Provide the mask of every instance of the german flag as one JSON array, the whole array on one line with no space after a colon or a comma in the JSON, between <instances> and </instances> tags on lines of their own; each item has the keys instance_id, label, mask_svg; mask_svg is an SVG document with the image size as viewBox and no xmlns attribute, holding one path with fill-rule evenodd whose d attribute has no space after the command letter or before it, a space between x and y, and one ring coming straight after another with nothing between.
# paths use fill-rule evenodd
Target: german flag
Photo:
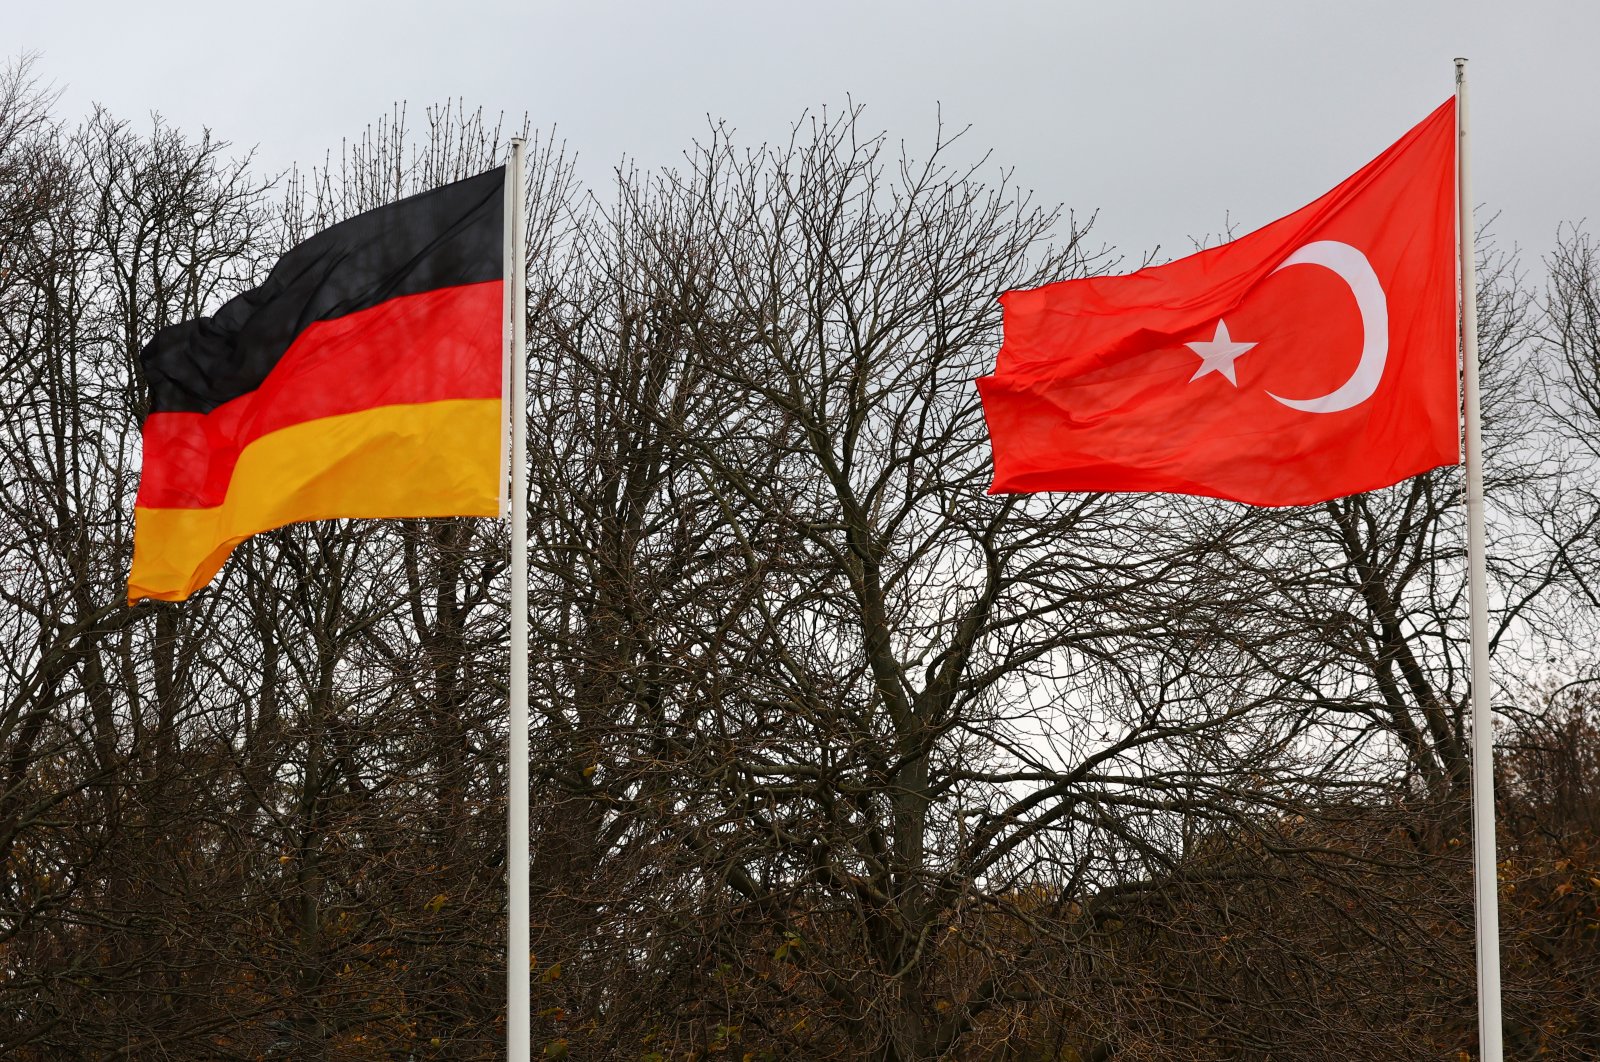
<instances>
[{"instance_id":1,"label":"german flag","mask_svg":"<svg viewBox=\"0 0 1600 1062\"><path fill-rule=\"evenodd\" d=\"M254 534L296 522L349 517L495 516L499 513L501 485L505 171L503 167L348 219L285 253L262 286L231 299L214 315L165 328L140 352L152 404L143 425L143 459L128 596L130 605L143 598L182 600L213 577L239 542Z\"/></svg>"}]
</instances>

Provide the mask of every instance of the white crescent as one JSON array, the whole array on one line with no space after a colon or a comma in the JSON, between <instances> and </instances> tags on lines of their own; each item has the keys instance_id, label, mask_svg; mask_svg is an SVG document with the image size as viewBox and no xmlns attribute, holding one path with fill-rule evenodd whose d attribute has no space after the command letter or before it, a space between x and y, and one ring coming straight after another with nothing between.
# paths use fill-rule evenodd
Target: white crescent
<instances>
[{"instance_id":1,"label":"white crescent","mask_svg":"<svg viewBox=\"0 0 1600 1062\"><path fill-rule=\"evenodd\" d=\"M1388 353L1388 316L1386 296L1378 277L1365 255L1355 247L1339 241L1317 241L1303 245L1272 272L1300 264L1321 266L1333 272L1346 282L1356 300L1363 327L1363 344L1359 362L1354 372L1340 387L1322 396L1306 399L1289 399L1268 392L1269 396L1283 405L1306 412L1324 414L1346 410L1364 402L1374 393L1382 377Z\"/></svg>"}]
</instances>

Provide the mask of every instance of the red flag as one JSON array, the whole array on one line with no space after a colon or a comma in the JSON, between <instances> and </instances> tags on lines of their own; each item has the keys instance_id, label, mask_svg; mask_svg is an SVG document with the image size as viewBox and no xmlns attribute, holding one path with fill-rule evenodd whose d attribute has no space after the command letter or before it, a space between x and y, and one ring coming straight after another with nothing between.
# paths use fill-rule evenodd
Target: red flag
<instances>
[{"instance_id":1,"label":"red flag","mask_svg":"<svg viewBox=\"0 0 1600 1062\"><path fill-rule=\"evenodd\" d=\"M1458 460L1456 317L1455 103L1452 98L1366 167L1312 204L1235 241L1132 275L1073 280L1003 294L1004 339L993 374L978 381L993 445L995 473L991 493L1054 491L1149 491L1211 496L1261 505L1305 504L1381 487Z\"/></svg>"}]
</instances>

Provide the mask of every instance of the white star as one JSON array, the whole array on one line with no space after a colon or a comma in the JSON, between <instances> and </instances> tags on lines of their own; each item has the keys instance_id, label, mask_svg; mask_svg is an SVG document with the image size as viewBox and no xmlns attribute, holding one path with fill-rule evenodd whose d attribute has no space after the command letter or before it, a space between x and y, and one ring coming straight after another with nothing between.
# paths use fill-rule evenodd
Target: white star
<instances>
[{"instance_id":1,"label":"white star","mask_svg":"<svg viewBox=\"0 0 1600 1062\"><path fill-rule=\"evenodd\" d=\"M1237 343L1232 340L1225 323L1219 318L1212 341L1192 342L1184 344L1203 359L1201 365L1191 378L1190 383L1212 372L1221 373L1233 386L1238 387L1233 360L1254 347L1257 343Z\"/></svg>"}]
</instances>

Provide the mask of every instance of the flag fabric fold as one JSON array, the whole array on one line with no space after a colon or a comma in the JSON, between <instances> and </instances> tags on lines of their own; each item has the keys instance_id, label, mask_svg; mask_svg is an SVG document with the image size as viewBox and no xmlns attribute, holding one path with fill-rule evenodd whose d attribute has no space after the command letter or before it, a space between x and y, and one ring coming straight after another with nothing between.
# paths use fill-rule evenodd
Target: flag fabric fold
<instances>
[{"instance_id":1,"label":"flag fabric fold","mask_svg":"<svg viewBox=\"0 0 1600 1062\"><path fill-rule=\"evenodd\" d=\"M1148 491L1210 496L1261 505L1300 505L1376 488L1458 460L1456 325L1455 103L1452 98L1366 167L1308 206L1234 241L1130 275L1071 280L1003 294L1004 337L993 374L978 380L994 453L993 493L1052 491Z\"/></svg>"},{"instance_id":2,"label":"flag fabric fold","mask_svg":"<svg viewBox=\"0 0 1600 1062\"><path fill-rule=\"evenodd\" d=\"M143 456L128 593L130 604L144 598L181 600L211 580L238 543L256 533L302 521L349 517L493 516L499 513L502 427L504 167L354 217L315 235L285 253L262 285L231 300L214 315L165 328L140 353L152 403L142 428Z\"/></svg>"}]
</instances>

